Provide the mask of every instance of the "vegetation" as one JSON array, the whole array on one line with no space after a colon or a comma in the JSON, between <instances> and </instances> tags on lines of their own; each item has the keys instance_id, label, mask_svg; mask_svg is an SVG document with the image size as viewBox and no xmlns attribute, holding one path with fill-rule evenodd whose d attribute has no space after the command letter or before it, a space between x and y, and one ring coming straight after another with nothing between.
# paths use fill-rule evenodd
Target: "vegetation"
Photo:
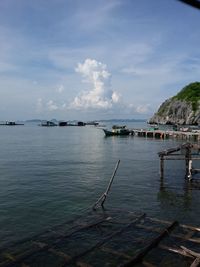
<instances>
[{"instance_id":1,"label":"vegetation","mask_svg":"<svg viewBox=\"0 0 200 267\"><path fill-rule=\"evenodd\" d=\"M159 116L163 116L161 115L165 114L169 107L170 103L169 99L165 101L159 108L157 113Z\"/></svg>"},{"instance_id":2,"label":"vegetation","mask_svg":"<svg viewBox=\"0 0 200 267\"><path fill-rule=\"evenodd\" d=\"M172 98L175 100L183 100L191 103L194 113L197 110L200 99L200 82L196 82L192 83L183 88L175 97Z\"/></svg>"}]
</instances>

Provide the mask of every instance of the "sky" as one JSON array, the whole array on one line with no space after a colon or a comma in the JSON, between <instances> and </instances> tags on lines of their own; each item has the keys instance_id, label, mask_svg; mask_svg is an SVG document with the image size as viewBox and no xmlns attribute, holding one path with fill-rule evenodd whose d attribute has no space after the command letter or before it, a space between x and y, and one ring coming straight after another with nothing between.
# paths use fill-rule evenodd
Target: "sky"
<instances>
[{"instance_id":1,"label":"sky","mask_svg":"<svg viewBox=\"0 0 200 267\"><path fill-rule=\"evenodd\" d=\"M176 0L47 0L0 0L0 120L17 120L40 119L77 120L124 119L147 119L151 117L163 101L179 92L183 87L192 82L200 81L200 33L199 29L200 21L200 11Z\"/></svg>"}]
</instances>

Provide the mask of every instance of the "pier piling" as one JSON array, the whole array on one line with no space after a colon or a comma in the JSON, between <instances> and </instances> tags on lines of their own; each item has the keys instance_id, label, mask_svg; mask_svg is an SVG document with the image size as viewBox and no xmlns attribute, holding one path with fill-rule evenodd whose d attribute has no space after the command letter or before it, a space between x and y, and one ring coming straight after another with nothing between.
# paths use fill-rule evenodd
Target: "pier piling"
<instances>
[{"instance_id":1,"label":"pier piling","mask_svg":"<svg viewBox=\"0 0 200 267\"><path fill-rule=\"evenodd\" d=\"M164 177L164 161L167 160L185 160L185 171L186 179L187 177L190 181L192 178L192 174L198 173L199 171L199 169L193 169L193 160L200 160L200 155L198 158L197 154L198 153L192 154L192 150L196 150L199 151L200 147L200 146L196 145L197 144L193 145L189 143L186 143L179 146L162 151L158 153L160 160L160 178L163 179ZM176 152L181 152L179 153L174 153Z\"/></svg>"}]
</instances>

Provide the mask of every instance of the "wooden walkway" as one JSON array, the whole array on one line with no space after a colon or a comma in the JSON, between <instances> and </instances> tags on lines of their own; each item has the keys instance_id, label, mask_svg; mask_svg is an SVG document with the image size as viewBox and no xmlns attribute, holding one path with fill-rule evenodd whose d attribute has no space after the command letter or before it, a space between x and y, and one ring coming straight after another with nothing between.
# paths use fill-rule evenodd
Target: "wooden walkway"
<instances>
[{"instance_id":1,"label":"wooden walkway","mask_svg":"<svg viewBox=\"0 0 200 267\"><path fill-rule=\"evenodd\" d=\"M190 179L192 179L192 175L193 175L200 172L200 169L197 169L193 168L193 161L200 161L200 145L196 144L189 143L185 143L180 145L179 146L167 149L158 153L160 160L160 177L163 178L164 176L164 161L169 160L181 160L185 161L185 165L186 177Z\"/></svg>"},{"instance_id":2,"label":"wooden walkway","mask_svg":"<svg viewBox=\"0 0 200 267\"><path fill-rule=\"evenodd\" d=\"M144 266L148 267L163 266L187 266L196 267L200 262L200 228L178 224L176 221L172 222L164 221L148 217L144 214L140 214L133 212L118 210L105 211L101 209L100 211L91 211L73 221L64 223L40 234L17 242L16 243L0 249L0 267L14 267L58 267L71 266L88 267L119 266L123 267L134 266Z\"/></svg>"},{"instance_id":3,"label":"wooden walkway","mask_svg":"<svg viewBox=\"0 0 200 267\"><path fill-rule=\"evenodd\" d=\"M172 138L184 140L189 140L200 141L200 133L198 132L192 132L174 131L156 130L138 129L130 129L131 135L135 135L139 137L154 138L158 138L163 139Z\"/></svg>"}]
</instances>

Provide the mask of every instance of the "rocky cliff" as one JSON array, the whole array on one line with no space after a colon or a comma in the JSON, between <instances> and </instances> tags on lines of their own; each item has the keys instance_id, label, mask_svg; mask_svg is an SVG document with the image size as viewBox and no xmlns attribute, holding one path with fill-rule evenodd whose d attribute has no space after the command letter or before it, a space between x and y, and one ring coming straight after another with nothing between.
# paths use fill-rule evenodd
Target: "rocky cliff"
<instances>
[{"instance_id":1,"label":"rocky cliff","mask_svg":"<svg viewBox=\"0 0 200 267\"><path fill-rule=\"evenodd\" d=\"M149 121L149 123L170 124L178 124L182 125L186 124L193 125L200 125L200 82L196 82L190 84L185 87L175 96L166 100L164 103L162 103L158 110L154 115Z\"/></svg>"}]
</instances>

